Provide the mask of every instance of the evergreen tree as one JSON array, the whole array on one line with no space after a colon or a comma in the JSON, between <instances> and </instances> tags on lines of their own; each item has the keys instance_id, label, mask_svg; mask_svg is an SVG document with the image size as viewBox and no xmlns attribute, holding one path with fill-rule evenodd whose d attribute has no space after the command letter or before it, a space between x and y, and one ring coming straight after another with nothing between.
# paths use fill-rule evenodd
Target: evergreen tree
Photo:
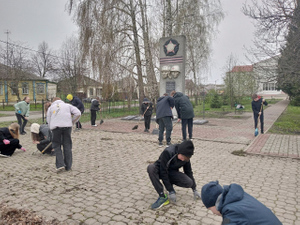
<instances>
[{"instance_id":1,"label":"evergreen tree","mask_svg":"<svg viewBox=\"0 0 300 225\"><path fill-rule=\"evenodd\" d=\"M278 63L278 75L277 80L278 84L278 88L282 90L288 94L292 100L300 103L300 41L299 43L300 37L300 6L299 4L300 0L298 0L291 22L289 26L289 32L286 38L286 43L285 47L281 51L281 56Z\"/></svg>"}]
</instances>

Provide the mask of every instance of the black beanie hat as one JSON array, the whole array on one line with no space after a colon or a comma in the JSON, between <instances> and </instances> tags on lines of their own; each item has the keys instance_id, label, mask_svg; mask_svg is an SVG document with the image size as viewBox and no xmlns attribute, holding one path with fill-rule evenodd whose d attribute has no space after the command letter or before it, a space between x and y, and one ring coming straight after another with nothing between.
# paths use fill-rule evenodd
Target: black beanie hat
<instances>
[{"instance_id":1,"label":"black beanie hat","mask_svg":"<svg viewBox=\"0 0 300 225\"><path fill-rule=\"evenodd\" d=\"M188 140L184 141L180 144L178 146L178 154L180 154L184 155L188 157L191 157L193 155L194 151L194 146L192 141Z\"/></svg>"},{"instance_id":2,"label":"black beanie hat","mask_svg":"<svg viewBox=\"0 0 300 225\"><path fill-rule=\"evenodd\" d=\"M221 185L220 186L218 181L212 181L207 184L206 184L202 187L201 194L201 198L204 205L208 208L215 206L215 204L219 195L223 192L223 189Z\"/></svg>"}]
</instances>

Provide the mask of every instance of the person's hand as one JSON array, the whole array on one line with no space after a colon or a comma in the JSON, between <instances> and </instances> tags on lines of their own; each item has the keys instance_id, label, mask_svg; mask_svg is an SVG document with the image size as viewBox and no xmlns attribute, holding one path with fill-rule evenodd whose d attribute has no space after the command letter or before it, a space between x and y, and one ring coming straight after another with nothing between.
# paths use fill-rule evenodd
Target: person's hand
<instances>
[{"instance_id":1,"label":"person's hand","mask_svg":"<svg viewBox=\"0 0 300 225\"><path fill-rule=\"evenodd\" d=\"M26 121L27 119L28 121L28 117L24 117Z\"/></svg>"},{"instance_id":2,"label":"person's hand","mask_svg":"<svg viewBox=\"0 0 300 225\"><path fill-rule=\"evenodd\" d=\"M194 200L201 199L201 196L197 190L193 190Z\"/></svg>"},{"instance_id":3,"label":"person's hand","mask_svg":"<svg viewBox=\"0 0 300 225\"><path fill-rule=\"evenodd\" d=\"M169 198L172 202L176 202L176 192L175 191L171 191L170 193L169 191Z\"/></svg>"},{"instance_id":4,"label":"person's hand","mask_svg":"<svg viewBox=\"0 0 300 225\"><path fill-rule=\"evenodd\" d=\"M178 118L177 122L180 122L181 120L182 119Z\"/></svg>"},{"instance_id":5,"label":"person's hand","mask_svg":"<svg viewBox=\"0 0 300 225\"><path fill-rule=\"evenodd\" d=\"M23 147L21 147L21 150L24 152L27 150Z\"/></svg>"},{"instance_id":6,"label":"person's hand","mask_svg":"<svg viewBox=\"0 0 300 225\"><path fill-rule=\"evenodd\" d=\"M18 114L21 114L21 110L18 110Z\"/></svg>"},{"instance_id":7,"label":"person's hand","mask_svg":"<svg viewBox=\"0 0 300 225\"><path fill-rule=\"evenodd\" d=\"M6 145L10 144L10 141L6 139L5 140L4 138L3 143Z\"/></svg>"},{"instance_id":8,"label":"person's hand","mask_svg":"<svg viewBox=\"0 0 300 225\"><path fill-rule=\"evenodd\" d=\"M262 102L265 102L265 99L262 98Z\"/></svg>"},{"instance_id":9,"label":"person's hand","mask_svg":"<svg viewBox=\"0 0 300 225\"><path fill-rule=\"evenodd\" d=\"M259 112L258 115L261 115L261 112Z\"/></svg>"}]
</instances>

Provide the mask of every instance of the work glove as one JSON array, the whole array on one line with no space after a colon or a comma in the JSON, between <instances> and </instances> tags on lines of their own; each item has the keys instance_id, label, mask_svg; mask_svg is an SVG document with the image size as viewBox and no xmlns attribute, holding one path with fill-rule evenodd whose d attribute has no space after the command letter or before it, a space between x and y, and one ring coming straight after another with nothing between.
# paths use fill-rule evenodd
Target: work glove
<instances>
[{"instance_id":1,"label":"work glove","mask_svg":"<svg viewBox=\"0 0 300 225\"><path fill-rule=\"evenodd\" d=\"M21 114L21 110L18 110L18 114Z\"/></svg>"},{"instance_id":2,"label":"work glove","mask_svg":"<svg viewBox=\"0 0 300 225\"><path fill-rule=\"evenodd\" d=\"M171 191L170 193L169 191L169 198L172 202L176 202L176 192L175 191Z\"/></svg>"},{"instance_id":3,"label":"work glove","mask_svg":"<svg viewBox=\"0 0 300 225\"><path fill-rule=\"evenodd\" d=\"M197 190L195 190L197 189L193 190L194 200L201 199L201 196Z\"/></svg>"},{"instance_id":4,"label":"work glove","mask_svg":"<svg viewBox=\"0 0 300 225\"><path fill-rule=\"evenodd\" d=\"M4 138L3 143L6 145L10 144L10 141L6 139L5 140Z\"/></svg>"},{"instance_id":5,"label":"work glove","mask_svg":"<svg viewBox=\"0 0 300 225\"><path fill-rule=\"evenodd\" d=\"M27 150L23 147L21 147L21 150L24 152Z\"/></svg>"}]
</instances>

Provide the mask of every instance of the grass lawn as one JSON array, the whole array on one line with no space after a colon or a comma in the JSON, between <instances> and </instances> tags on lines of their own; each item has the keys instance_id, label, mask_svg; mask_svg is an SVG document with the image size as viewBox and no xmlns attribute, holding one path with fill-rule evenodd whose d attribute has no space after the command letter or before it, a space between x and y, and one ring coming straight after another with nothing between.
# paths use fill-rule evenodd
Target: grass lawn
<instances>
[{"instance_id":1,"label":"grass lawn","mask_svg":"<svg viewBox=\"0 0 300 225\"><path fill-rule=\"evenodd\" d=\"M300 107L298 106L294 106L288 105L287 109L286 109L273 125L268 132L273 133L279 134L283 134L294 135L292 134L299 135L300 133Z\"/></svg>"}]
</instances>

